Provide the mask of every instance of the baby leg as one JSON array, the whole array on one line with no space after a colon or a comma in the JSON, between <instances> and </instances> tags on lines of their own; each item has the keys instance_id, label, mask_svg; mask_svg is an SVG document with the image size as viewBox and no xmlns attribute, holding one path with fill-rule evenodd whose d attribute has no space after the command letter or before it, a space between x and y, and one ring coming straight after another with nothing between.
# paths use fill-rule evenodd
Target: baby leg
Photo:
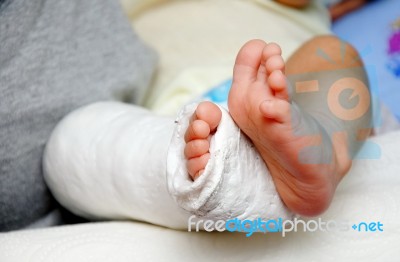
<instances>
[{"instance_id":1,"label":"baby leg","mask_svg":"<svg viewBox=\"0 0 400 262\"><path fill-rule=\"evenodd\" d=\"M347 172L351 165L351 156L361 144L355 140L368 136L371 116L369 91L365 72L355 50L350 45L344 44L333 36L316 37L303 45L285 64L281 56L281 49L275 44L268 44L259 40L250 41L240 51L235 64L233 82L228 103L231 115L243 132L247 134L257 148L268 167L281 197L285 203L293 212L308 216L316 215L324 211L329 205L336 187L340 180ZM350 107L346 109L339 100L347 87L359 94L357 108L352 111ZM290 81L297 91L290 97L288 87Z\"/></svg>"},{"instance_id":2,"label":"baby leg","mask_svg":"<svg viewBox=\"0 0 400 262\"><path fill-rule=\"evenodd\" d=\"M233 82L228 101L230 114L241 129L253 142L269 169L281 198L292 211L298 214L312 216L323 212L329 205L337 185L350 168L353 156L369 133L371 117L370 98L366 73L355 49L332 36L321 36L313 39L306 43L285 63L281 56L281 48L275 43L268 44L260 40L249 41L240 51L234 67ZM209 136L215 131L221 118L220 109L211 103L203 102L198 107L185 136L185 155L188 160L188 172L194 180L200 174L209 160ZM289 82L296 92L291 93L288 87Z\"/></svg>"}]
</instances>

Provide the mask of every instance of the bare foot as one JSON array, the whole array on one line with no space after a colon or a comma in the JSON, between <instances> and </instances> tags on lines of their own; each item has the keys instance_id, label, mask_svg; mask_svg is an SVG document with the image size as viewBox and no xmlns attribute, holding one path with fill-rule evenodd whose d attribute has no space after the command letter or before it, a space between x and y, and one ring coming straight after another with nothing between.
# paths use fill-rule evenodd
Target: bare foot
<instances>
[{"instance_id":1,"label":"bare foot","mask_svg":"<svg viewBox=\"0 0 400 262\"><path fill-rule=\"evenodd\" d=\"M275 183L277 190L285 204L295 213L307 216L314 216L324 211L330 203L341 173L345 172L349 169L351 162L338 162L336 146L333 146L330 138L322 127L308 114L302 111L294 103L289 101L289 97L284 69L285 65L281 55L281 48L276 44L272 43L268 44L260 40L252 40L241 49L237 57L234 69L233 82L228 101L229 111L235 121L244 133L252 140L268 167ZM306 149L318 145L319 150L307 153ZM301 134L317 134L315 135L297 135Z\"/></svg>"},{"instance_id":2,"label":"bare foot","mask_svg":"<svg viewBox=\"0 0 400 262\"><path fill-rule=\"evenodd\" d=\"M222 116L222 113L218 106L210 102L201 102L198 106L191 120L188 128L185 134L185 138L186 146L185 144L184 154L187 160L187 169L192 179L195 180L204 170L210 157L209 149L210 147L209 141L211 136L216 130Z\"/></svg>"}]
</instances>

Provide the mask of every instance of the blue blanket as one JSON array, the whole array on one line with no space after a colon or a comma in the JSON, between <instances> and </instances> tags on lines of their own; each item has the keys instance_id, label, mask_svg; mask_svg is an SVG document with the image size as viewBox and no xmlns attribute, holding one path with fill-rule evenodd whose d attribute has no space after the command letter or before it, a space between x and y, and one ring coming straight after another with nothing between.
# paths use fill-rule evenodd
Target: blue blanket
<instances>
[{"instance_id":1,"label":"blue blanket","mask_svg":"<svg viewBox=\"0 0 400 262\"><path fill-rule=\"evenodd\" d=\"M361 9L348 15L334 23L333 27L333 31L342 38L355 46L359 51L365 63L368 67L374 69L370 72L372 78L376 79L377 86L380 99L393 113L400 121L400 0L382 0L370 3Z\"/></svg>"}]
</instances>

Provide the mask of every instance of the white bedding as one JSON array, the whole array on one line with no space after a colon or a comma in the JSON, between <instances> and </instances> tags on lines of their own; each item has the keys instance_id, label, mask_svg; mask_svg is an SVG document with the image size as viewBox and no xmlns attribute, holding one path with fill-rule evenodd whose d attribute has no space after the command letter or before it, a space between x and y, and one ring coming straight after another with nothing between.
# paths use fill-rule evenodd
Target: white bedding
<instances>
[{"instance_id":1,"label":"white bedding","mask_svg":"<svg viewBox=\"0 0 400 262\"><path fill-rule=\"evenodd\" d=\"M397 261L400 255L400 197L400 166L398 162L400 154L400 131L369 139L378 143L382 151L382 158L378 160L370 160L356 161L352 169L339 186L331 207L321 217L326 220L333 219L347 219L354 222L367 221L379 221L383 223L384 232L359 232L355 231L330 233L318 231L313 233L307 232L290 233L284 238L278 233L256 234L248 238L243 234L225 232L221 233L206 233L184 232L136 222L121 222L97 223L15 232L0 235L0 261L5 262L38 261L94 261L98 262L109 261L268 261Z\"/></svg>"}]
</instances>

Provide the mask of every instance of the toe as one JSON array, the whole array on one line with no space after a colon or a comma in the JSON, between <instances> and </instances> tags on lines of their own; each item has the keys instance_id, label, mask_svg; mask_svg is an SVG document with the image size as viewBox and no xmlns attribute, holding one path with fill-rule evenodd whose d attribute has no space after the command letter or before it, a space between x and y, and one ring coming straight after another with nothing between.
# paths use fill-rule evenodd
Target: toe
<instances>
[{"instance_id":1,"label":"toe","mask_svg":"<svg viewBox=\"0 0 400 262\"><path fill-rule=\"evenodd\" d=\"M271 42L266 45L263 51L263 57L265 60L265 61L270 57L274 55L281 55L282 53L280 46L278 44Z\"/></svg>"},{"instance_id":2,"label":"toe","mask_svg":"<svg viewBox=\"0 0 400 262\"><path fill-rule=\"evenodd\" d=\"M190 159L187 161L187 169L189 173L193 180L194 179L198 176L200 172L204 170L210 158L210 154L208 153L204 154L199 157Z\"/></svg>"},{"instance_id":3,"label":"toe","mask_svg":"<svg viewBox=\"0 0 400 262\"><path fill-rule=\"evenodd\" d=\"M205 139L209 136L210 132L210 127L208 123L202 120L198 119L196 119L190 124L185 134L185 142L188 142L195 139Z\"/></svg>"},{"instance_id":4,"label":"toe","mask_svg":"<svg viewBox=\"0 0 400 262\"><path fill-rule=\"evenodd\" d=\"M195 157L198 157L204 154L208 153L210 145L209 146L209 141L206 139L197 139L189 142L185 145L184 154L187 160Z\"/></svg>"},{"instance_id":5,"label":"toe","mask_svg":"<svg viewBox=\"0 0 400 262\"><path fill-rule=\"evenodd\" d=\"M284 67L285 67L284 61L282 57L283 56L278 55L274 55L267 59L266 64L266 69L268 74L271 74L273 71L278 70L284 71Z\"/></svg>"},{"instance_id":6,"label":"toe","mask_svg":"<svg viewBox=\"0 0 400 262\"><path fill-rule=\"evenodd\" d=\"M270 100L266 100L261 103L259 107L260 111L264 117L271 119L273 119L278 122L282 123L286 123L291 120L290 119L290 105L287 101L279 99L274 99Z\"/></svg>"},{"instance_id":7,"label":"toe","mask_svg":"<svg viewBox=\"0 0 400 262\"><path fill-rule=\"evenodd\" d=\"M244 45L239 52L236 59L234 68L233 79L234 82L249 83L256 81L261 62L262 57L262 53L264 48L267 44L261 40L251 40Z\"/></svg>"},{"instance_id":8,"label":"toe","mask_svg":"<svg viewBox=\"0 0 400 262\"><path fill-rule=\"evenodd\" d=\"M210 148L209 139L211 135L217 128L222 116L222 112L218 106L210 102L201 102L192 117L191 122L185 134L185 140L186 144L184 150L184 154L187 160L187 170L193 180L197 178L205 167L210 157L209 148Z\"/></svg>"},{"instance_id":9,"label":"toe","mask_svg":"<svg viewBox=\"0 0 400 262\"><path fill-rule=\"evenodd\" d=\"M282 71L278 70L276 70L272 72L268 78L268 85L274 92L275 97L279 99L283 99L287 101L289 101L289 95L286 78Z\"/></svg>"},{"instance_id":10,"label":"toe","mask_svg":"<svg viewBox=\"0 0 400 262\"><path fill-rule=\"evenodd\" d=\"M262 82L266 82L267 80L267 71L266 64L267 60L273 56L277 55L280 56L281 54L281 50L280 46L275 43L268 43L264 48L262 52L262 56L260 66L258 72L257 80Z\"/></svg>"},{"instance_id":11,"label":"toe","mask_svg":"<svg viewBox=\"0 0 400 262\"><path fill-rule=\"evenodd\" d=\"M211 102L206 101L199 104L196 110L195 115L196 118L205 122L209 125L210 131L210 132L214 132L216 129L221 120L222 114L221 109L215 104Z\"/></svg>"}]
</instances>

